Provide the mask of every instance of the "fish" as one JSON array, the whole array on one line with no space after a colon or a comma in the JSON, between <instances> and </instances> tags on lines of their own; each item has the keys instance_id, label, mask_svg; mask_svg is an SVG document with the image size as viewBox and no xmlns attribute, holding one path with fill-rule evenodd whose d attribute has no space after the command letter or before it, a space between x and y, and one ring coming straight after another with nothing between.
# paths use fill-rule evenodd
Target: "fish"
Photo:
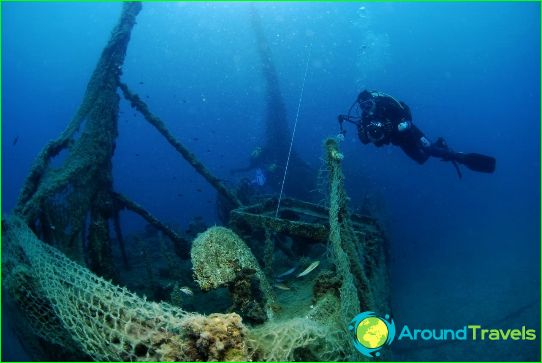
<instances>
[{"instance_id":1,"label":"fish","mask_svg":"<svg viewBox=\"0 0 542 363\"><path fill-rule=\"evenodd\" d=\"M283 273L282 273L276 277L278 279L283 278L293 273L297 268L297 266L296 266L292 267L292 268L288 270Z\"/></svg>"},{"instance_id":2,"label":"fish","mask_svg":"<svg viewBox=\"0 0 542 363\"><path fill-rule=\"evenodd\" d=\"M16 136L13 141L12 144L14 146L17 144L19 137L20 136Z\"/></svg>"},{"instance_id":3,"label":"fish","mask_svg":"<svg viewBox=\"0 0 542 363\"><path fill-rule=\"evenodd\" d=\"M274 287L280 290L288 291L292 289L283 283L276 283L275 282Z\"/></svg>"},{"instance_id":4,"label":"fish","mask_svg":"<svg viewBox=\"0 0 542 363\"><path fill-rule=\"evenodd\" d=\"M297 278L305 276L311 272L319 266L320 262L321 261L316 261L312 263L306 268L306 269L299 274L298 273Z\"/></svg>"},{"instance_id":5,"label":"fish","mask_svg":"<svg viewBox=\"0 0 542 363\"><path fill-rule=\"evenodd\" d=\"M253 180L251 180L251 184L259 186L261 186L265 185L266 181L266 178L264 173L262 169L261 168L257 168L259 169L256 169L255 176Z\"/></svg>"},{"instance_id":6,"label":"fish","mask_svg":"<svg viewBox=\"0 0 542 363\"><path fill-rule=\"evenodd\" d=\"M193 296L194 294L192 290L188 287L186 286L184 286L179 288L180 292L181 292L189 296Z\"/></svg>"}]
</instances>

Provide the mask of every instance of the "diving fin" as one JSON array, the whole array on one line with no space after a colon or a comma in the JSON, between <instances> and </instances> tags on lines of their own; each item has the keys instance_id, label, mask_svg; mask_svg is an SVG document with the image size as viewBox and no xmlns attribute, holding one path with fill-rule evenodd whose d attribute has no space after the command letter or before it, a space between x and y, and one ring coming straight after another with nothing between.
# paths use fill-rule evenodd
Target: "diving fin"
<instances>
[{"instance_id":1,"label":"diving fin","mask_svg":"<svg viewBox=\"0 0 542 363\"><path fill-rule=\"evenodd\" d=\"M471 170L481 172L488 173L492 173L495 171L496 163L496 159L493 157L481 154L475 153L467 153L463 154L461 153L459 157L456 158L457 162L461 163Z\"/></svg>"}]
</instances>

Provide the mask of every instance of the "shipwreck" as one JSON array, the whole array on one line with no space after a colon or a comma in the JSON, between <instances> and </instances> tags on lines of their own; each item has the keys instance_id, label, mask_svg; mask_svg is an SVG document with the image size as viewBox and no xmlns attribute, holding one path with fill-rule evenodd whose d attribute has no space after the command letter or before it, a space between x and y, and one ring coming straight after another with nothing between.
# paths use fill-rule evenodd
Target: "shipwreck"
<instances>
[{"instance_id":1,"label":"shipwreck","mask_svg":"<svg viewBox=\"0 0 542 363\"><path fill-rule=\"evenodd\" d=\"M347 325L361 311L389 312L388 246L384 231L373 217L349 213L341 163L340 143L333 138L325 140L322 148L325 162L327 203L323 205L304 200L284 198L278 211L276 196L262 196L248 200L241 190L226 185L193 154L122 80L122 68L131 33L143 4L127 1L91 77L78 110L61 135L47 144L38 156L27 177L14 211L2 220L2 277L7 299L17 312L18 332L27 349L42 360L153 361L339 361L364 359L353 347ZM119 103L122 95L206 181L216 189L224 225L208 228L190 239L153 215L136 201L113 188L112 158L118 133ZM164 286L152 265L156 260L142 257L148 276L146 282L169 293L152 296L126 288L123 271L136 268L128 250L119 217L124 210L137 213L159 232L163 242L160 247L172 281L190 280L195 292L185 287L185 293L201 296L208 294L225 299L224 307L213 311L188 310L179 300L179 286ZM261 155L265 162L283 167L270 141L289 131L271 54L257 13L253 12L252 20L259 46L263 72L269 95L268 120L266 134L269 138ZM315 176L294 151L293 160L296 172L310 184ZM296 272L276 271L278 255L299 261ZM299 251L314 247L319 261L300 257ZM62 150L68 153L61 167L52 167L50 163ZM176 261L186 259L189 268L176 268Z\"/></svg>"}]
</instances>

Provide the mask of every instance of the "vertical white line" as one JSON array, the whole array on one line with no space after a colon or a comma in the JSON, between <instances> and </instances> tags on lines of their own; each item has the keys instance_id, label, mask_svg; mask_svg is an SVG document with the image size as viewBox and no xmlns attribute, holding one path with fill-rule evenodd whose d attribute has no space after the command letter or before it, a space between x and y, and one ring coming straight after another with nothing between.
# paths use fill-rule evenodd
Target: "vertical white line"
<instances>
[{"instance_id":1,"label":"vertical white line","mask_svg":"<svg viewBox=\"0 0 542 363\"><path fill-rule=\"evenodd\" d=\"M308 72L312 49L312 42L309 47L309 52L306 65L300 96L298 103L295 121L290 144L289 149L287 160L285 168L278 201L276 210L275 214L275 218L277 218L283 193L286 177L290 159L297 125L300 112L300 109L303 97L304 89L307 76Z\"/></svg>"}]
</instances>

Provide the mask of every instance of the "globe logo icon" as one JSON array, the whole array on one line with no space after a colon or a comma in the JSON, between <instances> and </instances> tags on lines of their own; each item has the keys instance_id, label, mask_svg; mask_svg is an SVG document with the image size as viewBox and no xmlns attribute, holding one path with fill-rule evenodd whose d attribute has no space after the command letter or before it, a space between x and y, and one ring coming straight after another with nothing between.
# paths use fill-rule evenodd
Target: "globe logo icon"
<instances>
[{"instance_id":1,"label":"globe logo icon","mask_svg":"<svg viewBox=\"0 0 542 363\"><path fill-rule=\"evenodd\" d=\"M377 317L369 317L362 320L358 325L356 332L356 336L359 342L364 346L371 349L378 348L384 345L388 337L388 329L386 325L383 320Z\"/></svg>"},{"instance_id":2,"label":"globe logo icon","mask_svg":"<svg viewBox=\"0 0 542 363\"><path fill-rule=\"evenodd\" d=\"M351 331L354 345L363 355L370 357L376 357L380 356L380 351L385 345L389 345L393 341L395 334L395 324L387 313L383 318L377 316L374 312L369 311L357 315L351 322L349 325L349 330Z\"/></svg>"}]
</instances>

